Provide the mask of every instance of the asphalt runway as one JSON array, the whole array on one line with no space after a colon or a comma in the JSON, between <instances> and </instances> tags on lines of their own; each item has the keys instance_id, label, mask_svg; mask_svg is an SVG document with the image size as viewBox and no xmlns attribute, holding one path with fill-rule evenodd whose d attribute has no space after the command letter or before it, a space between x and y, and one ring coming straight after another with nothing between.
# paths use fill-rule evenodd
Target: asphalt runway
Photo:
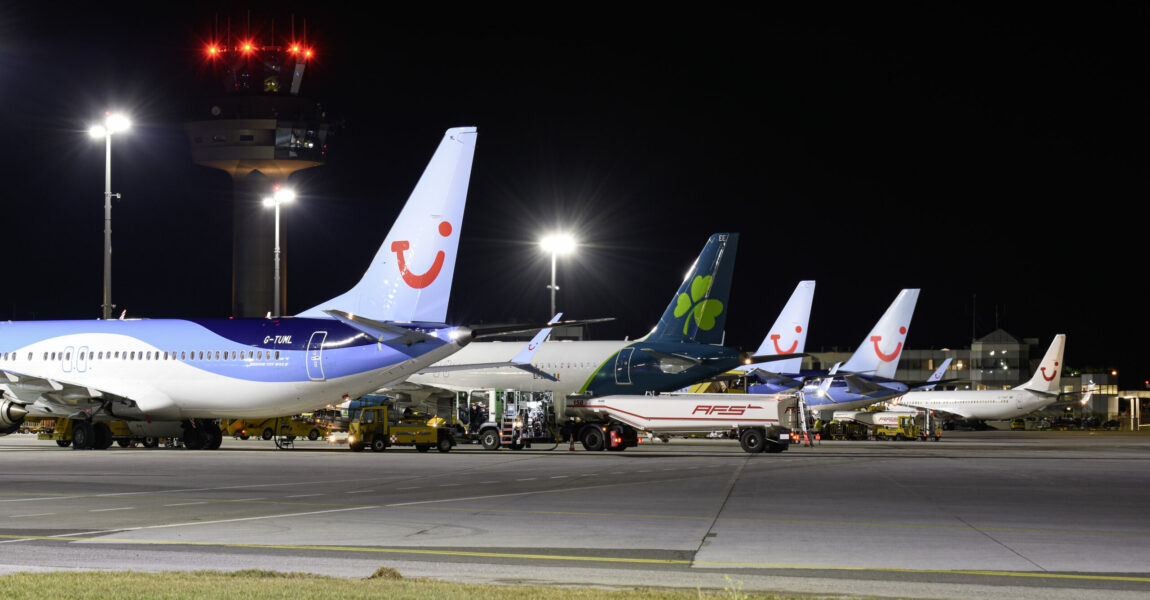
<instances>
[{"instance_id":1,"label":"asphalt runway","mask_svg":"<svg viewBox=\"0 0 1150 600\"><path fill-rule=\"evenodd\" d=\"M298 442L295 449L277 450L272 442L225 440L222 450L120 449L73 451L26 436L0 437L0 574L36 570L106 569L169 570L261 568L364 578L381 566L395 567L405 576L479 582L711 588L740 585L743 590L932 598L1147 598L1150 587L1150 435L1026 432L957 432L938 442L838 442L776 454L746 455L735 441L673 440L616 453L539 449L490 452L466 445L446 455L394 448L380 454L333 449L322 442Z\"/></svg>"}]
</instances>

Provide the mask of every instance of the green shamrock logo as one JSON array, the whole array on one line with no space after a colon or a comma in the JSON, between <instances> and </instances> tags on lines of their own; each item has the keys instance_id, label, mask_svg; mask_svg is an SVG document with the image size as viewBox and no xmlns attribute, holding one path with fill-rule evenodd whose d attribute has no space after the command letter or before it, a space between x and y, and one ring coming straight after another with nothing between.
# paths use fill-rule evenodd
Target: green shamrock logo
<instances>
[{"instance_id":1,"label":"green shamrock logo","mask_svg":"<svg viewBox=\"0 0 1150 600\"><path fill-rule=\"evenodd\" d=\"M693 319L702 330L711 330L715 325L715 319L723 310L723 304L717 299L704 299L712 283L712 276L696 276L690 285L690 296L684 293L678 296L674 314L677 319L690 312ZM684 335L688 335L688 329L691 319L685 319L683 331Z\"/></svg>"}]
</instances>

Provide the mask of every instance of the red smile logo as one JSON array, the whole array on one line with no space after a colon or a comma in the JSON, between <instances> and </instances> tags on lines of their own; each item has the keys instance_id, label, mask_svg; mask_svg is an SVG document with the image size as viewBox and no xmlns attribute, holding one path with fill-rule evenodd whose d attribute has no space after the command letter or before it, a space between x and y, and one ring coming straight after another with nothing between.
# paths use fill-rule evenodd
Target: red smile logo
<instances>
[{"instance_id":1,"label":"red smile logo","mask_svg":"<svg viewBox=\"0 0 1150 600\"><path fill-rule=\"evenodd\" d=\"M774 348L777 354L782 355L794 353L797 348L798 340L794 340L790 348L786 350L781 349L779 345L779 339L781 338L781 334L771 334L770 338L774 344ZM802 331L802 326L796 326L795 329L796 334L800 334Z\"/></svg>"},{"instance_id":2,"label":"red smile logo","mask_svg":"<svg viewBox=\"0 0 1150 600\"><path fill-rule=\"evenodd\" d=\"M1043 379L1048 382L1052 381L1057 376L1058 372L1057 370L1058 364L1056 361L1054 365L1055 368L1052 374L1049 376L1046 375L1046 367L1041 367L1040 369Z\"/></svg>"},{"instance_id":3,"label":"red smile logo","mask_svg":"<svg viewBox=\"0 0 1150 600\"><path fill-rule=\"evenodd\" d=\"M888 354L883 352L879 347L879 343L882 339L882 336L872 336L871 341L873 342L876 355L884 362L891 362L897 359L901 352L902 342L898 342L893 352ZM900 327L899 332L901 335L905 335L907 330L906 327Z\"/></svg>"},{"instance_id":4,"label":"red smile logo","mask_svg":"<svg viewBox=\"0 0 1150 600\"><path fill-rule=\"evenodd\" d=\"M404 281L411 287L417 289L422 289L432 284L438 276L445 260L445 254L442 250L438 251L431 267L423 274L412 273L407 267L403 253L410 248L409 241L394 241L390 249L396 253L399 270ZM444 237L448 237L452 231L452 226L445 221L438 226L439 233Z\"/></svg>"},{"instance_id":5,"label":"red smile logo","mask_svg":"<svg viewBox=\"0 0 1150 600\"><path fill-rule=\"evenodd\" d=\"M538 346L538 344L529 344L528 346L528 350L530 351L534 351Z\"/></svg>"}]
</instances>

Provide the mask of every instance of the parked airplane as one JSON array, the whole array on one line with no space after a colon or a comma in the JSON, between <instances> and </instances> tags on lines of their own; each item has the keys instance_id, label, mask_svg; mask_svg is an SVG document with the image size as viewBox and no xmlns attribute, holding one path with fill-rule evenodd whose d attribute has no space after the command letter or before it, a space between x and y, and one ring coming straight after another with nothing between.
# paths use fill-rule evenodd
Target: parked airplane
<instances>
[{"instance_id":1,"label":"parked airplane","mask_svg":"<svg viewBox=\"0 0 1150 600\"><path fill-rule=\"evenodd\" d=\"M203 419L234 417L267 417L302 412L344 397L356 397L401 379L461 349L472 337L468 328L444 325L477 133L474 127L449 129L363 278L349 291L301 313L297 318L268 319L56 321L0 323L0 435L14 432L26 416L74 418L74 448L106 448L111 442L109 420L126 421L136 435L181 437L189 448L218 448L221 436L218 427L204 427Z\"/></svg>"},{"instance_id":2,"label":"parked airplane","mask_svg":"<svg viewBox=\"0 0 1150 600\"><path fill-rule=\"evenodd\" d=\"M732 348L721 346L738 234L713 234L670 302L655 328L644 338L634 341L545 341L531 361L532 365L553 375L557 381L551 381L514 367L472 369L459 370L458 365L506 363L518 350L520 345L506 342L475 342L454 356L421 371L393 389L415 395L433 388L455 391L478 389L511 389L527 392L552 392L561 416L568 396L579 394L598 396L671 391L727 371L742 363L745 355Z\"/></svg>"},{"instance_id":3,"label":"parked airplane","mask_svg":"<svg viewBox=\"0 0 1150 600\"><path fill-rule=\"evenodd\" d=\"M941 413L946 413L967 419L984 420L1012 419L1041 409L1056 402L1059 395L1059 386L1065 343L1066 334L1060 334L1055 337L1031 379L1019 386L1008 390L912 391L890 401L889 404L932 410Z\"/></svg>"},{"instance_id":4,"label":"parked airplane","mask_svg":"<svg viewBox=\"0 0 1150 600\"><path fill-rule=\"evenodd\" d=\"M830 371L787 373L773 373L757 369L751 373L759 382L748 385L748 394L772 394L798 390L803 391L808 409L813 411L832 410L847 410L867 406L905 392L909 386L893 379L908 331L911 318L919 293L919 289L903 289L856 351L845 363Z\"/></svg>"}]
</instances>

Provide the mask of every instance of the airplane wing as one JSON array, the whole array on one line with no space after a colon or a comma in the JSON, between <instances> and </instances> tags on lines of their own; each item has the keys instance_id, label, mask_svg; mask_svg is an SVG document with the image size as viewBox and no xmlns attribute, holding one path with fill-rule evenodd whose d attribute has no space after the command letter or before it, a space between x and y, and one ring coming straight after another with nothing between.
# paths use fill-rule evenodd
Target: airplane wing
<instances>
[{"instance_id":1,"label":"airplane wing","mask_svg":"<svg viewBox=\"0 0 1150 600\"><path fill-rule=\"evenodd\" d=\"M0 389L4 396L21 405L33 417L73 417L85 412L90 413L106 405L108 414L117 418L130 419L133 418L114 414L115 407L134 407L135 403L130 399L98 389L76 384L63 380L32 376L7 370L1 370Z\"/></svg>"},{"instance_id":2,"label":"airplane wing","mask_svg":"<svg viewBox=\"0 0 1150 600\"><path fill-rule=\"evenodd\" d=\"M508 362L475 363L467 364L457 364L438 366L433 365L420 370L419 373L426 374L452 371L508 367L515 367L533 374L541 378L551 381L559 381L551 374L545 372L531 364L531 360L551 331L552 327L544 327L536 334L520 352ZM557 313L549 323L558 323L563 313Z\"/></svg>"}]
</instances>

